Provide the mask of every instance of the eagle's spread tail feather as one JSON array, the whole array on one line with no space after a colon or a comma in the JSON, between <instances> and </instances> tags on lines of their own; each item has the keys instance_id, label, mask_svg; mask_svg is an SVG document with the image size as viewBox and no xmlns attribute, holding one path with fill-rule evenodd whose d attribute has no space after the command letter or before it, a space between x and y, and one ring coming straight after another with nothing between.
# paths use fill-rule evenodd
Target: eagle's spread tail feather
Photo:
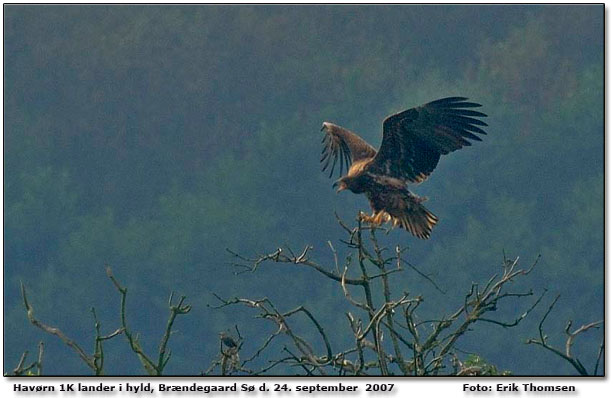
<instances>
[{"instance_id":1,"label":"eagle's spread tail feather","mask_svg":"<svg viewBox=\"0 0 613 398\"><path fill-rule=\"evenodd\" d=\"M421 204L427 200L427 197L420 197L405 189L402 190L388 190L379 191L374 194L367 191L367 194L373 213L371 217L361 212L360 217L362 221L377 225L391 221L393 226L402 228L419 238L424 239L429 239L433 228L438 223L438 218Z\"/></svg>"},{"instance_id":2,"label":"eagle's spread tail feather","mask_svg":"<svg viewBox=\"0 0 613 398\"><path fill-rule=\"evenodd\" d=\"M404 229L420 239L429 239L433 228L438 221L438 218L421 204L423 202L428 199L409 193L404 199L403 206L400 206L400 209L391 209L391 216L393 220L393 225Z\"/></svg>"},{"instance_id":3,"label":"eagle's spread tail feather","mask_svg":"<svg viewBox=\"0 0 613 398\"><path fill-rule=\"evenodd\" d=\"M413 235L421 239L429 239L434 225L438 222L438 218L432 213L420 204L415 204L412 209L407 209L402 215L395 217L393 215L394 224L408 231Z\"/></svg>"}]
</instances>

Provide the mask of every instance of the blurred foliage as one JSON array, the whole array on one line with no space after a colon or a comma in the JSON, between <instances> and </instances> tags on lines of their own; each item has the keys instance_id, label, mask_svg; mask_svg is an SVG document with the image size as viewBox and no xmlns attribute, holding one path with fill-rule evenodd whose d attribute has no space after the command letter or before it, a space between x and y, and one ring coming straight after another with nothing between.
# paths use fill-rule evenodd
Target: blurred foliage
<instances>
[{"instance_id":1,"label":"blurred foliage","mask_svg":"<svg viewBox=\"0 0 613 398\"><path fill-rule=\"evenodd\" d=\"M604 198L604 130L603 6L213 6L85 6L7 5L4 13L5 41L4 150L5 190L5 369L41 335L28 326L19 302L18 281L27 282L40 317L51 313L59 325L86 339L95 332L87 324L89 305L118 299L102 283L105 264L111 264L132 288L132 310L149 347L154 347L163 331L158 321L166 314L167 291L178 290L192 298L194 315L175 337L169 373L197 374L217 349L216 335L238 321L207 310L213 292L245 292L312 306L328 325L336 323L341 292L326 284L312 284L310 272L296 271L271 289L270 274L233 276L225 248L255 254L283 244L325 246L341 237L332 212L349 219L368 207L365 198L351 194L335 195L326 176L319 173L320 125L325 119L357 131L377 148L385 115L448 95L463 95L483 104L490 126L486 140L442 159L435 173L415 192L430 197L429 207L441 220L430 241L416 241L402 231L392 231L388 243L410 241L412 262L446 288L443 296L417 276L398 288L428 295L433 314L446 307L474 281L490 275L503 250L529 260L542 253L542 268L533 277L535 291L545 287L563 294L557 322L573 319L577 324L603 318ZM509 348L534 331L536 319L508 334L476 335L466 348L517 374L570 374L572 369L534 352L534 347ZM60 368L45 371L66 374L87 372L60 347L49 341L46 358L65 358ZM108 373L136 373L139 363L108 360L119 365ZM99 312L102 324L115 324L116 311ZM120 349L109 343L107 357L120 354ZM191 345L195 336L202 336L198 346Z\"/></svg>"},{"instance_id":2,"label":"blurred foliage","mask_svg":"<svg viewBox=\"0 0 613 398\"><path fill-rule=\"evenodd\" d=\"M463 364L464 368L478 368L478 376L507 376L511 375L511 372L507 370L501 371L491 364L487 363L484 359L479 356L474 354L470 354Z\"/></svg>"}]
</instances>

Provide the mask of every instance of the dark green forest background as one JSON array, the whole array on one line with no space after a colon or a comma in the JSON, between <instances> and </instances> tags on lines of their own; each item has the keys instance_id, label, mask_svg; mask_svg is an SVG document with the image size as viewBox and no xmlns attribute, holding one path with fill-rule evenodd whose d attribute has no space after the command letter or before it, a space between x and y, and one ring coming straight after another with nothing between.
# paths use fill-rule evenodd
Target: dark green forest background
<instances>
[{"instance_id":1,"label":"dark green forest background","mask_svg":"<svg viewBox=\"0 0 613 398\"><path fill-rule=\"evenodd\" d=\"M337 195L320 169L321 122L327 120L350 128L378 148L382 121L389 114L442 97L460 95L482 104L489 126L484 141L443 158L429 180L411 190L430 199L427 207L441 219L430 240L422 241L399 229L391 232L384 243L409 245L408 259L447 291L443 294L410 269L397 278L395 289L425 296L423 319L455 310L473 282L483 282L500 269L503 250L526 267L541 253L540 265L521 283L538 293L549 288L547 298L519 327L505 330L485 323L461 340L459 347L516 374L575 374L572 366L540 348L523 342L538 335L538 324L554 294L562 297L545 325L553 343L561 344L567 319L578 325L603 318L604 217L603 6L40 6L4 5L4 370L12 370L24 350L35 351L38 340L46 341L45 374L90 374L89 370L65 345L28 324L19 292L19 281L25 282L38 318L69 334L87 348L93 345L94 330L90 307L95 306L105 334L118 327L119 296L105 274L104 264L111 265L116 276L129 288L128 315L146 350L155 350L164 329L170 291L187 295L193 312L178 320L170 345L173 355L167 368L168 374L199 374L219 351L218 332L237 325L255 348L275 327L236 309L212 310L213 292L225 296L268 297L286 310L303 303L316 313L337 347L354 341L344 315L347 306L340 287L311 270L271 264L252 274L234 275L228 248L246 255L272 251L285 243L297 249L313 244L316 260L332 268L332 255L326 242L345 238L334 217L335 211L348 222L368 206L365 197L345 192ZM106 344L106 374L139 374L144 371L122 338ZM602 336L593 331L581 336L575 345L576 355L592 367ZM512 318L527 309L529 301L508 307L498 316Z\"/></svg>"}]
</instances>

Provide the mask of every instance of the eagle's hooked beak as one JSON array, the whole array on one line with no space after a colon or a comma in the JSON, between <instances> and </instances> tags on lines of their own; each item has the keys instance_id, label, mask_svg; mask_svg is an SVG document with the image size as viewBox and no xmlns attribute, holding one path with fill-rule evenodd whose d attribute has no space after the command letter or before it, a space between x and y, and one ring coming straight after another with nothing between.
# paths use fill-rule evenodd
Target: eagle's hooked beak
<instances>
[{"instance_id":1,"label":"eagle's hooked beak","mask_svg":"<svg viewBox=\"0 0 613 398\"><path fill-rule=\"evenodd\" d=\"M337 193L338 193L348 188L345 182L340 180L338 180L333 184L332 188L337 188Z\"/></svg>"},{"instance_id":2,"label":"eagle's hooked beak","mask_svg":"<svg viewBox=\"0 0 613 398\"><path fill-rule=\"evenodd\" d=\"M321 127L320 131L324 131L326 129L326 125L325 121L322 125L322 129Z\"/></svg>"}]
</instances>

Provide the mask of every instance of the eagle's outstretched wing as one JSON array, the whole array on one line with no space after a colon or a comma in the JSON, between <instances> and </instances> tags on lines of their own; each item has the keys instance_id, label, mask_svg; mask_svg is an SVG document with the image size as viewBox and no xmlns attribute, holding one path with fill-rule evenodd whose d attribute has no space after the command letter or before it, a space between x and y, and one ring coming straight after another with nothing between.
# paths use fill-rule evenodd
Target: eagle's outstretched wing
<instances>
[{"instance_id":1,"label":"eagle's outstretched wing","mask_svg":"<svg viewBox=\"0 0 613 398\"><path fill-rule=\"evenodd\" d=\"M353 132L329 122L324 122L322 128L325 133L322 143L324 143L322 154L321 162L324 163L322 171L325 171L330 165L330 161L332 160L329 177L331 177L338 161L340 175L342 176L343 172L343 168L348 171L351 164L356 161L369 158L373 158L377 152L373 147Z\"/></svg>"},{"instance_id":2,"label":"eagle's outstretched wing","mask_svg":"<svg viewBox=\"0 0 613 398\"><path fill-rule=\"evenodd\" d=\"M381 146L375 158L368 168L372 172L383 174L409 182L423 182L435 168L441 155L447 154L463 147L472 145L468 139L482 141L475 133L486 134L480 127L488 125L476 117L487 117L484 113L468 109L482 106L476 103L466 102L467 98L461 97L448 97L431 102L421 106L406 110L388 117L383 121L383 138Z\"/></svg>"}]
</instances>

